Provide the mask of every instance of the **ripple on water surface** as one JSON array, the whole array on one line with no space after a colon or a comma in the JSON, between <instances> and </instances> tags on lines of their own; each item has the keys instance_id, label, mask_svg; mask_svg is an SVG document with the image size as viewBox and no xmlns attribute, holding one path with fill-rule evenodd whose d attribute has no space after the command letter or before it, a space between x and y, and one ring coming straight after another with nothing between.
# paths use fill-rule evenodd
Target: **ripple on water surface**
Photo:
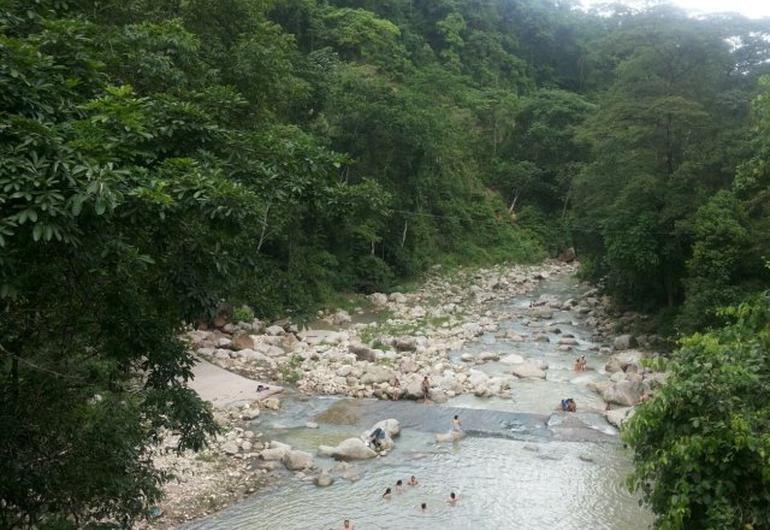
<instances>
[{"instance_id":1,"label":"ripple on water surface","mask_svg":"<svg viewBox=\"0 0 770 530\"><path fill-rule=\"evenodd\" d=\"M329 488L317 488L311 484L296 480L274 492L268 492L241 503L216 516L188 527L198 530L283 528L300 529L319 529L340 528L344 517L353 520L359 530L387 528L455 529L478 528L565 529L612 529L635 530L649 527L649 516L637 506L636 499L623 488L628 456L618 447L601 444L557 442L535 444L501 439L470 438L455 446L434 447L425 435L406 436L404 451L361 466L366 470L363 480L353 483L340 479ZM394 485L397 479L405 480L414 473L421 483L386 502L380 498L385 487ZM451 490L460 496L459 505L452 507L445 502ZM415 446L424 448L427 457L413 458ZM418 507L423 501L428 504L428 511L422 514Z\"/></svg>"}]
</instances>

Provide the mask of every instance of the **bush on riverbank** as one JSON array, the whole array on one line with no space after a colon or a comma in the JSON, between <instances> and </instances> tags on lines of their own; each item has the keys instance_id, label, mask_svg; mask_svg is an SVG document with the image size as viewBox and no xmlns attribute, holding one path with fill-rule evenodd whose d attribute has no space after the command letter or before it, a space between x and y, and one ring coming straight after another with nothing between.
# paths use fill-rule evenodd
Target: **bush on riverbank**
<instances>
[{"instance_id":1,"label":"bush on riverbank","mask_svg":"<svg viewBox=\"0 0 770 530\"><path fill-rule=\"evenodd\" d=\"M651 400L639 406L634 417L627 422L623 437L635 450L635 470L630 480L631 487L640 491L657 516L657 527L675 530L698 528L766 528L770 526L770 491L767 478L770 474L770 406L767 399L770 391L770 296L766 294L752 302L719 312L721 317L730 321L727 325L704 334L696 334L683 340L669 365L670 375L666 383Z\"/></svg>"}]
</instances>

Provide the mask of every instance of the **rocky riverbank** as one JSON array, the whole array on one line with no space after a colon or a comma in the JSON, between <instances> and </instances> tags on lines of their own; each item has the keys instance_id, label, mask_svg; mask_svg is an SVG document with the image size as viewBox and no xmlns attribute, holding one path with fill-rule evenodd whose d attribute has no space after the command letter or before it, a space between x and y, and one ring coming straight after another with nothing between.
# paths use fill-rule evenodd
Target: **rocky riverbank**
<instances>
[{"instance_id":1,"label":"rocky riverbank","mask_svg":"<svg viewBox=\"0 0 770 530\"><path fill-rule=\"evenodd\" d=\"M630 348L637 345L648 348L658 340L655 336L633 336L621 331L636 327L642 316L614 312L609 301L591 289L578 298L562 300L549 295L534 299L524 313L501 309L511 298L529 293L551 277L576 273L576 265L555 261L533 266L498 266L443 274L437 269L417 290L408 293L372 294L365 307L319 315L319 321L302 330L288 322L264 323L257 321L233 323L220 318L216 328L191 331L187 336L197 355L223 368L269 385L288 384L309 395L342 395L359 398L422 399L424 377L428 377L430 401L440 403L464 393L482 397L507 397L518 379L547 378L548 364L513 352L504 356L492 349L475 356L464 355L459 363L450 359L450 354L487 333L506 341L556 342L558 350L569 356L579 341L558 329L553 312L569 310L597 333L592 339L596 355L606 356L605 377L589 384L607 404L605 414L609 422L619 427L633 412L633 407L653 392L665 377L646 368L643 359L654 355ZM246 426L265 409L280 409L280 397L272 396L261 401L217 404L217 415L227 431L204 453L181 457L159 456L159 462L179 479L168 486L169 496L156 526L171 526L216 510L268 482L277 466L302 474L322 486L334 480L328 472L315 473L313 456L275 442L264 441ZM369 451L352 439L319 454ZM501 330L503 321L518 319L527 327L527 334ZM500 362L508 367L503 374L490 375L479 369L482 364Z\"/></svg>"}]
</instances>

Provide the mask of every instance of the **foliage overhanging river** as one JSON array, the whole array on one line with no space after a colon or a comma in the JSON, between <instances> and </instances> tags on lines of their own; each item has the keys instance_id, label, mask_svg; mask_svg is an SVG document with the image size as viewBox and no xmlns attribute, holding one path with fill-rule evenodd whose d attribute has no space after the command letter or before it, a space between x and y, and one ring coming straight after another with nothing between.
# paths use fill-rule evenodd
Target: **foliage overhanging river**
<instances>
[{"instance_id":1,"label":"foliage overhanging river","mask_svg":"<svg viewBox=\"0 0 770 530\"><path fill-rule=\"evenodd\" d=\"M604 359L592 352L591 330L577 322L573 312L558 310L553 323L564 333L572 333L579 340L575 352L558 352L554 336L550 343L523 342L515 343L486 334L451 357L459 363L461 354L493 350L504 354L515 352L549 363L547 380L520 380L513 386L511 399L481 399L463 395L442 405L327 398L298 398L286 401L281 415L262 418L260 427L274 438L313 453L320 444L332 445L350 436L357 436L375 421L393 416L401 422L402 430L394 451L386 457L352 465L357 481L339 479L329 488L317 488L311 481L292 478L214 516L188 526L188 530L253 529L264 528L319 529L340 528L347 517L361 530L372 528L447 528L598 529L642 529L650 526L651 517L625 488L625 478L630 468L630 452L618 441L617 432L602 416L603 402L585 384L607 376L603 372ZM546 281L537 292L514 298L502 309L525 312L530 300L545 294L567 299L580 293L580 288L572 277ZM449 430L449 419L457 412L470 436L455 444L436 444L434 434ZM393 487L398 479L407 480L413 473L420 483L387 501L380 498L386 487ZM561 398L574 397L579 411L569 416L553 410ZM589 370L579 375L572 372L572 361L582 352L589 359ZM503 330L526 331L518 319L504 324ZM491 374L504 368L499 363L486 363L479 368ZM461 497L456 507L446 503L451 490ZM337 464L318 458L317 465L330 468ZM317 421L319 429L305 428L306 421ZM418 506L427 502L427 511L423 513Z\"/></svg>"}]
</instances>

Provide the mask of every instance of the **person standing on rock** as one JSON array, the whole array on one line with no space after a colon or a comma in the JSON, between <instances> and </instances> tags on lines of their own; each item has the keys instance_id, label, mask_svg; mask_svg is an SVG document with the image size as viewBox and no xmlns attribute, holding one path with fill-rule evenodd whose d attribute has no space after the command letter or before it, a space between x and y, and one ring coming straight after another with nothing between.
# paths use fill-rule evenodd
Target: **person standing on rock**
<instances>
[{"instance_id":1,"label":"person standing on rock","mask_svg":"<svg viewBox=\"0 0 770 530\"><path fill-rule=\"evenodd\" d=\"M427 375L423 378L422 385L422 390L424 402L428 402L430 395L430 389L431 387L429 379Z\"/></svg>"},{"instance_id":2,"label":"person standing on rock","mask_svg":"<svg viewBox=\"0 0 770 530\"><path fill-rule=\"evenodd\" d=\"M391 396L393 400L399 400L401 395L401 389L400 382L398 378L394 378L394 383L393 381L392 387Z\"/></svg>"},{"instance_id":3,"label":"person standing on rock","mask_svg":"<svg viewBox=\"0 0 770 530\"><path fill-rule=\"evenodd\" d=\"M462 430L461 425L462 425L458 415L454 415L453 419L451 421L452 428L453 432L457 433L462 432Z\"/></svg>"}]
</instances>

